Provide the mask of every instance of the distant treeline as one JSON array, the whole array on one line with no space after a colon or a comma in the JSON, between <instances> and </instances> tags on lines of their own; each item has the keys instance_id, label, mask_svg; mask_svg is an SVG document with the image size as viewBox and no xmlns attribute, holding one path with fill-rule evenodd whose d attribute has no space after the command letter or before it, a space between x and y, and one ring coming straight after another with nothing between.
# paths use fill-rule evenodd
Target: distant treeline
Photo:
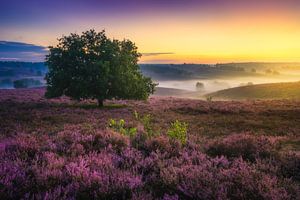
<instances>
[{"instance_id":1,"label":"distant treeline","mask_svg":"<svg viewBox=\"0 0 300 200\"><path fill-rule=\"evenodd\" d=\"M44 63L42 62L24 62L4 61L0 61L0 88L25 88L42 86L44 81L43 82L44 77L48 70Z\"/></svg>"},{"instance_id":2,"label":"distant treeline","mask_svg":"<svg viewBox=\"0 0 300 200\"><path fill-rule=\"evenodd\" d=\"M14 88L23 88L38 87L43 85L43 84L40 80L36 80L31 78L28 79L24 78L25 79L16 80L13 82Z\"/></svg>"},{"instance_id":3,"label":"distant treeline","mask_svg":"<svg viewBox=\"0 0 300 200\"><path fill-rule=\"evenodd\" d=\"M250 62L248 63L220 63L212 65L204 64L140 64L141 71L144 75L149 76L158 81L163 80L175 80L198 79L198 78L205 79L220 77L254 76L267 75L279 75L282 71L287 70L300 70L300 63L262 63ZM48 69L44 62L35 62L37 63L29 62L0 61L0 85L11 85L14 80L25 78L35 78L40 79L44 77L48 70Z\"/></svg>"},{"instance_id":4,"label":"distant treeline","mask_svg":"<svg viewBox=\"0 0 300 200\"><path fill-rule=\"evenodd\" d=\"M253 71L249 71L242 67L237 65L225 64L207 65L209 64L141 64L141 69L144 74L153 78L157 80L168 79L168 80L173 79L187 79L208 78L228 76L238 76L249 75L254 75Z\"/></svg>"},{"instance_id":5,"label":"distant treeline","mask_svg":"<svg viewBox=\"0 0 300 200\"><path fill-rule=\"evenodd\" d=\"M252 69L264 71L271 69L276 70L281 70L296 69L300 70L300 63L274 63L256 62L248 62L244 63L220 63L216 64L217 67L228 68L234 68L238 69L238 68L242 69L242 68L247 71L251 71Z\"/></svg>"},{"instance_id":6,"label":"distant treeline","mask_svg":"<svg viewBox=\"0 0 300 200\"><path fill-rule=\"evenodd\" d=\"M47 68L43 62L23 62L5 61L0 61L0 77L4 77L23 76L45 76L43 75L47 72Z\"/></svg>"}]
</instances>

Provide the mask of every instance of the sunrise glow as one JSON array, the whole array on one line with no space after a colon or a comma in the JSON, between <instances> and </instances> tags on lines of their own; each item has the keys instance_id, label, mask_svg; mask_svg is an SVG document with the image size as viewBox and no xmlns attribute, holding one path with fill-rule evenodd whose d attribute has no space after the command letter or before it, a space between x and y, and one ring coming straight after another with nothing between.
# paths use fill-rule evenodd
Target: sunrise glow
<instances>
[{"instance_id":1,"label":"sunrise glow","mask_svg":"<svg viewBox=\"0 0 300 200\"><path fill-rule=\"evenodd\" d=\"M137 1L133 0L124 2L116 0L110 1L95 1L91 0L84 3L77 1L69 1L65 4L44 1L40 2L31 1L24 5L18 5L18 0L3 4L0 9L1 25L0 36L1 40L26 42L32 44L47 46L56 44L58 37L74 32L80 33L85 30L92 28L99 30L105 29L109 36L119 39L128 38L136 43L140 52L144 54L140 61L142 63L205 63L228 62L260 61L273 62L300 62L300 16L299 12L300 6L299 1L292 0L284 1L257 0L249 2L245 1L220 0L210 1L163 1ZM7 12L12 9L16 12Z\"/></svg>"}]
</instances>

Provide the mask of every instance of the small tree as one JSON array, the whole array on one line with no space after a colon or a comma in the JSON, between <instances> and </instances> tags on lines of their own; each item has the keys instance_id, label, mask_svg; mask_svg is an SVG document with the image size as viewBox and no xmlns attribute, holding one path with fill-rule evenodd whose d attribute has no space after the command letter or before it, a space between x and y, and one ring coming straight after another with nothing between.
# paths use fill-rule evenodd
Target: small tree
<instances>
[{"instance_id":1,"label":"small tree","mask_svg":"<svg viewBox=\"0 0 300 200\"><path fill-rule=\"evenodd\" d=\"M197 82L196 84L196 88L197 90L201 90L204 89L204 83L200 82Z\"/></svg>"},{"instance_id":2,"label":"small tree","mask_svg":"<svg viewBox=\"0 0 300 200\"><path fill-rule=\"evenodd\" d=\"M107 38L104 31L98 32L94 30L88 30L81 35L75 34L71 34L58 39L59 43L56 47L49 47L50 53L46 57L46 61L49 71L46 76L47 85L46 98L53 98L65 95L77 100L88 99L98 99L98 106L103 106L104 99L147 99L154 91L155 85L150 78L143 76L137 63L140 56L134 43L128 40L121 41Z\"/></svg>"}]
</instances>

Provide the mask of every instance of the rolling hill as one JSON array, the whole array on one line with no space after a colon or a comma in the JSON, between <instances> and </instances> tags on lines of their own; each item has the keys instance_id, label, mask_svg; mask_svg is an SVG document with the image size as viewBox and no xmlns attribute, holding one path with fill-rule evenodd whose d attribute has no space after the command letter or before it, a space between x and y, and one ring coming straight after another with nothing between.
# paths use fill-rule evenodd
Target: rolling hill
<instances>
[{"instance_id":1,"label":"rolling hill","mask_svg":"<svg viewBox=\"0 0 300 200\"><path fill-rule=\"evenodd\" d=\"M259 99L300 99L300 82L289 82L287 83L278 83L262 84L246 86L237 87L218 91L213 93L208 94L204 95L207 97L210 96L214 99L227 99L236 100Z\"/></svg>"}]
</instances>

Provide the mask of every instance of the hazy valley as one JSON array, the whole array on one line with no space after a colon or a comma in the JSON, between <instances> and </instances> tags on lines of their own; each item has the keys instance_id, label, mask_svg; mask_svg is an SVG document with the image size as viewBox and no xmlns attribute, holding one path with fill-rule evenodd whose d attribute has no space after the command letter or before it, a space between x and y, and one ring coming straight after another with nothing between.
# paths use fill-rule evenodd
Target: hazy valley
<instances>
[{"instance_id":1,"label":"hazy valley","mask_svg":"<svg viewBox=\"0 0 300 200\"><path fill-rule=\"evenodd\" d=\"M227 64L206 65L202 64L141 64L140 66L143 74L152 78L158 85L154 96L170 96L188 98L194 98L205 99L208 94L221 90L243 86L248 86L269 83L296 82L300 80L300 63L229 63ZM45 85L44 76L48 70L44 63L7 62L0 62L0 88L5 88L10 89L14 88L14 80L15 81L23 79L24 84L15 85L20 88L41 87ZM197 83L201 83L201 86L196 87ZM226 99L230 99L228 95Z\"/></svg>"}]
</instances>

